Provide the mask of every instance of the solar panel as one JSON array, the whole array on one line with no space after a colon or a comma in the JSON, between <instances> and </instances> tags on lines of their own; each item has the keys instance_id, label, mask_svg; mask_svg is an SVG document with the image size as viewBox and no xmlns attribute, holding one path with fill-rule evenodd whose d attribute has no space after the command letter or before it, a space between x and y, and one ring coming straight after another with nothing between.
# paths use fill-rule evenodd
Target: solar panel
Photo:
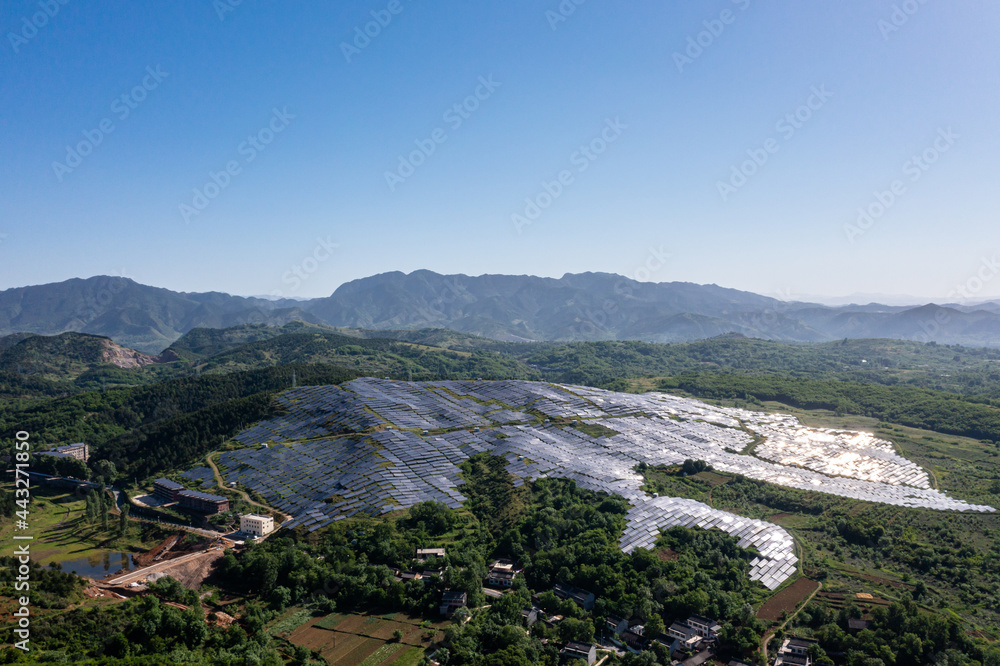
<instances>
[{"instance_id":1,"label":"solar panel","mask_svg":"<svg viewBox=\"0 0 1000 666\"><path fill-rule=\"evenodd\" d=\"M641 490L642 477L634 470L639 463L673 465L688 459L705 460L717 470L790 487L901 506L963 511L994 511L992 507L968 504L931 488L926 471L895 453L891 444L866 433L805 427L791 416L712 406L698 401L659 393L635 395L577 386L518 381L486 382L479 381L401 382L365 378L339 386L302 387L283 392L277 400L287 411L279 417L254 425L233 438L248 447L220 454L219 466L226 481L238 480L300 519L309 514L309 529L361 512L375 515L429 500L460 506L458 464L482 450L504 456L518 486L530 480L553 476L573 479L580 487L620 495L633 504L621 548L649 547L664 526L684 525L725 530L762 554L751 574L768 587L777 586L795 569L791 537L778 526L718 511L700 503L668 497L650 498ZM603 437L564 424L571 420L603 426ZM742 453L756 438L755 457ZM209 478L197 467L188 478Z\"/></svg>"}]
</instances>

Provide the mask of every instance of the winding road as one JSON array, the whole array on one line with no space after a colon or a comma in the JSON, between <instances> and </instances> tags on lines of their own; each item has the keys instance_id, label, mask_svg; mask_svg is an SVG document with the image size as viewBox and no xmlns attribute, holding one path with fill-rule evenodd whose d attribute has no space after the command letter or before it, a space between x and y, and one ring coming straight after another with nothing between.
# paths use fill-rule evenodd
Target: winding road
<instances>
[{"instance_id":1,"label":"winding road","mask_svg":"<svg viewBox=\"0 0 1000 666\"><path fill-rule=\"evenodd\" d=\"M212 458L220 452L214 451L205 456L206 462L212 470L216 481L220 488L223 488L240 494L247 503L261 508L273 513L277 516L283 516L279 523L283 524L292 518L291 517L268 506L252 500L246 492L234 487L227 487L225 482L218 468Z\"/></svg>"}]
</instances>

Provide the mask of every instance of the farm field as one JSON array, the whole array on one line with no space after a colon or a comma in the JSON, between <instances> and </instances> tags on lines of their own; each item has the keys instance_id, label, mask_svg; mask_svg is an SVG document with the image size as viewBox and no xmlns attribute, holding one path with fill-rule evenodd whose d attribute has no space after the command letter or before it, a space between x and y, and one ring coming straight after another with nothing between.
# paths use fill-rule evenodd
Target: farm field
<instances>
[{"instance_id":1,"label":"farm field","mask_svg":"<svg viewBox=\"0 0 1000 666\"><path fill-rule=\"evenodd\" d=\"M816 582L804 577L800 577L795 582L781 590L761 606L757 613L759 619L770 621L781 620L782 612L793 613L798 605L811 595L819 586Z\"/></svg>"},{"instance_id":2,"label":"farm field","mask_svg":"<svg viewBox=\"0 0 1000 666\"><path fill-rule=\"evenodd\" d=\"M288 635L289 641L320 653L327 663L340 666L409 666L419 662L426 648L443 636L441 628L448 623L437 622L426 628L421 626L422 618L409 618L401 614L391 614L384 616L336 613L320 618L310 619ZM395 641L393 634L397 630L403 633L401 640Z\"/></svg>"}]
</instances>

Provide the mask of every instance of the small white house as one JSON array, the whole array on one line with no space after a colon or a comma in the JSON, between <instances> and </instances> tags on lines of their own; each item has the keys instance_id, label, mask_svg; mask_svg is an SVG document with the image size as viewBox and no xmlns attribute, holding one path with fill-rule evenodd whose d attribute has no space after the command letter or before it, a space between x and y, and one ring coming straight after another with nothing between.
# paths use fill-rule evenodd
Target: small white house
<instances>
[{"instance_id":1,"label":"small white house","mask_svg":"<svg viewBox=\"0 0 1000 666\"><path fill-rule=\"evenodd\" d=\"M271 533L274 529L274 521L272 517L253 514L241 515L240 522L240 530L244 533L259 538Z\"/></svg>"}]
</instances>

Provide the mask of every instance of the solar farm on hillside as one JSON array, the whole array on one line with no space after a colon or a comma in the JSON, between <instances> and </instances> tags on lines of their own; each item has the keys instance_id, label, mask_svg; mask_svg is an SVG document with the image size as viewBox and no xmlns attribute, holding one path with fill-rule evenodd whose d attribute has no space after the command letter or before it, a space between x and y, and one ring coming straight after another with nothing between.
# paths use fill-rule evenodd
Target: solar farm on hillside
<instances>
[{"instance_id":1,"label":"solar farm on hillside","mask_svg":"<svg viewBox=\"0 0 1000 666\"><path fill-rule=\"evenodd\" d=\"M365 378L339 386L309 386L287 390L278 399L286 411L277 418L257 424L234 438L247 447L222 454L218 460L227 484L235 481L257 491L272 505L294 517L286 526L313 530L359 513L378 515L431 500L457 508L465 499L460 492L459 463L484 450L505 457L516 484L543 477L570 478L581 487L621 495L633 505L619 546L625 551L653 545L660 530L674 525L720 529L738 538L741 546L755 548L759 556L752 561L751 577L773 590L794 573L797 561L791 536L780 526L735 515L693 500L650 496L640 489L644 479L635 469L638 464L671 465L701 459L717 470L794 488L907 507L960 511L994 511L992 507L969 504L931 488L925 470L895 453L891 444L865 433L804 427L795 417L712 406L699 401L657 393L636 395L583 387L520 381L462 381L406 382ZM603 426L604 436L592 436L571 425L575 421ZM744 452L757 436L762 438L752 456Z\"/></svg>"}]
</instances>

